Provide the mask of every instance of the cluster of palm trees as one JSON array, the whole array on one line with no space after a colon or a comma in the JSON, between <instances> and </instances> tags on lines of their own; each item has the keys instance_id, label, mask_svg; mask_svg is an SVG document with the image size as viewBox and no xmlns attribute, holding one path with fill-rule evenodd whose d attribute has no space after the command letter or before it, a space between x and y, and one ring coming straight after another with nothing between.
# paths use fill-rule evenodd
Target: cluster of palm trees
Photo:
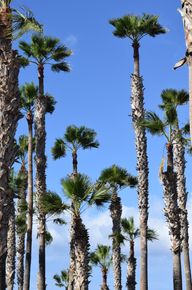
<instances>
[{"instance_id":1,"label":"cluster of palm trees","mask_svg":"<svg viewBox=\"0 0 192 290\"><path fill-rule=\"evenodd\" d=\"M64 287L69 290L89 290L92 266L100 266L102 275L101 290L108 290L107 277L109 267L113 268L114 290L123 290L121 263L127 261L127 268L126 289L131 290L136 290L136 260L134 246L134 240L140 237L140 290L148 290L148 242L158 238L156 232L148 227L148 212L149 202L148 177L149 171L147 151L147 141L146 130L153 134L165 137L167 150L166 169L163 159L160 167L159 176L162 184L164 196L164 213L169 229L173 259L173 290L182 290L182 271L181 254L184 258L184 268L186 279L186 290L192 290L189 250L188 218L186 206L187 202L187 195L185 173L185 153L187 149L190 129L190 125L181 126L178 114L178 107L187 103L190 95L185 90L178 91L171 89L164 90L161 95L162 102L159 106L163 113L163 119L152 111L146 112L144 106L144 98L143 79L140 74L140 66L139 49L142 38L148 36L154 37L166 33L166 29L159 24L157 16L145 14L141 16L127 15L121 18L113 19L108 22L114 27L113 34L120 38L130 38L133 49L134 67L132 77L131 92L132 121L134 126L137 161L137 177L133 176L125 169L114 164L102 171L96 182L92 182L90 177L78 171L78 151L100 147L94 130L86 127L71 125L67 127L63 137L56 139L51 151L54 160L64 158L69 151L72 158L72 171L61 180L61 184L66 202L56 193L48 190L46 180L46 171L47 161L45 153L46 141L46 113L53 113L56 102L53 96L45 92L46 80L44 76L45 66L50 66L53 72L70 72L70 67L66 59L71 56L72 52L56 38L44 36L42 26L35 18L30 10L26 8L23 13L11 7L11 0L0 0L0 112L0 258L0 290L8 289L13 290L16 278L18 289L35 289L31 284L31 273L33 226L34 220L38 220L37 234L39 246L39 263L37 277L37 290L46 290L46 245L53 241L48 229L48 221L51 220L58 224L64 224L63 213L70 212L70 258L68 270L64 270L53 277L58 287ZM89 232L83 220L82 214L92 206L101 207L108 202L112 225L111 234L112 246L98 244L94 252L90 252ZM118 192L126 187L137 188L140 226L136 228L133 217L122 218L122 203ZM38 86L31 82L18 87L18 76L20 67L26 68L30 65L37 65ZM12 41L20 37L30 29L39 33L32 35L30 42L19 41L20 56L12 47ZM25 117L28 127L27 136L22 135L16 143L15 134L18 120ZM122 254L122 244L129 241L129 250L126 256ZM182 8L187 14L190 1L183 1ZM20 163L19 171L14 173L14 163ZM190 68L190 46L186 57ZM35 180L33 174L35 168Z\"/></svg>"}]
</instances>

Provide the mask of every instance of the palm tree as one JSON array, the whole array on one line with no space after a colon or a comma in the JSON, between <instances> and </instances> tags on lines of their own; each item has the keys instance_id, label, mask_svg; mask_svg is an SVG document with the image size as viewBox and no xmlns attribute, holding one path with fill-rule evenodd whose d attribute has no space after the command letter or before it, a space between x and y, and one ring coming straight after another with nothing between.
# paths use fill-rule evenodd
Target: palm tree
<instances>
[{"instance_id":1,"label":"palm tree","mask_svg":"<svg viewBox=\"0 0 192 290\"><path fill-rule=\"evenodd\" d=\"M178 121L177 116L177 111L174 109L168 110L164 109L165 116L163 120L155 113L151 112L147 112L144 120L140 122L140 125L144 127L153 135L157 135L164 136L167 142L166 144L167 152L167 167L165 172L163 164L161 165L159 174L163 186L164 196L164 201L165 205L164 212L168 225L172 247L173 261L173 276L174 290L182 290L182 285L181 262L180 256L181 250L181 236L180 232L181 228L180 219L180 210L178 204L177 181L177 175L174 170L173 157L173 145L176 139L174 132L174 128Z\"/></svg>"},{"instance_id":2,"label":"palm tree","mask_svg":"<svg viewBox=\"0 0 192 290\"><path fill-rule=\"evenodd\" d=\"M186 290L192 290L190 261L189 248L188 217L186 206L187 200L187 194L185 172L185 141L182 135L182 131L179 127L178 117L175 123L174 130L175 140L173 144L174 168L177 175L177 186L178 200L178 204L180 211L181 236L182 244L182 250L184 258L184 263L186 282ZM183 105L187 103L189 99L189 95L186 91L182 90L178 91L173 89L167 89L162 92L161 96L163 103L160 107L165 110L170 112L174 110L176 111L178 106Z\"/></svg>"},{"instance_id":3,"label":"palm tree","mask_svg":"<svg viewBox=\"0 0 192 290\"><path fill-rule=\"evenodd\" d=\"M101 290L109 290L109 288L107 284L107 277L109 269L112 265L112 260L111 247L109 246L98 244L96 250L90 254L90 261L92 265L98 266L101 268L102 276L102 281Z\"/></svg>"},{"instance_id":4,"label":"palm tree","mask_svg":"<svg viewBox=\"0 0 192 290\"><path fill-rule=\"evenodd\" d=\"M48 37L43 35L33 35L32 38L31 43L27 43L23 41L21 41L19 46L26 56L28 62L36 65L38 69L39 89L39 93L36 99L35 120L35 127L36 149L36 185L37 197L40 198L46 191L46 176L45 172L46 166L45 145L46 141L45 118L46 109L47 105L47 99L44 93L44 69L45 65L51 65L51 69L56 72L62 71L67 72L70 70L68 65L64 60L71 55L71 50L60 44L59 39L55 38ZM45 227L46 229L45 220L45 216L42 214L40 206L39 209L38 225L39 235L39 269L37 286L38 290L45 290L46 285L45 270ZM37 200L37 206L38 204L38 198Z\"/></svg>"},{"instance_id":5,"label":"palm tree","mask_svg":"<svg viewBox=\"0 0 192 290\"><path fill-rule=\"evenodd\" d=\"M127 278L126 285L128 290L135 290L136 282L136 260L135 256L134 245L135 239L139 237L140 233L139 228L136 228L134 223L134 219L135 218L131 217L129 219L125 218L124 217L121 221L122 235L123 240L129 241L130 246L128 262L127 269ZM157 235L155 231L151 229L147 228L147 239L150 241L157 239Z\"/></svg>"},{"instance_id":6,"label":"palm tree","mask_svg":"<svg viewBox=\"0 0 192 290\"><path fill-rule=\"evenodd\" d=\"M147 141L145 131L143 128L135 126L138 121L144 118L144 107L143 86L143 82L140 76L140 69L139 52L140 42L143 37L148 36L154 37L164 33L167 31L158 23L158 17L153 15L144 14L143 16L128 15L121 18L110 20L110 24L115 28L113 34L118 37L123 38L128 38L131 40L134 53L133 55L134 59L134 69L132 77L132 91L131 95L132 117L133 125L134 123L135 132L137 160L138 184L138 205L140 213L140 229L141 233L140 244L140 257L141 261L140 266L140 290L148 290L148 267L147 234L148 210L148 172Z\"/></svg>"},{"instance_id":7,"label":"palm tree","mask_svg":"<svg viewBox=\"0 0 192 290\"><path fill-rule=\"evenodd\" d=\"M174 69L180 67L186 63L188 64L189 74L189 107L190 127L190 137L192 142L192 35L192 24L191 26L192 20L191 11L192 5L192 1L190 0L181 0L181 2L182 8L177 10L180 12L183 22L184 30L185 34L186 50L185 57L180 60L174 67Z\"/></svg>"},{"instance_id":8,"label":"palm tree","mask_svg":"<svg viewBox=\"0 0 192 290\"><path fill-rule=\"evenodd\" d=\"M67 127L66 131L63 138L57 138L53 147L52 148L52 155L55 161L56 160L66 156L67 150L69 150L72 154L73 172L72 176L75 176L78 172L78 159L77 155L79 150L81 149L83 150L87 149L98 148L99 147L99 143L96 139L96 132L93 130L84 126L76 127L78 126L72 125ZM71 242L70 255L69 279L69 290L73 290L73 273L75 273L75 257L74 253L73 242ZM74 227L74 218L72 214L71 225L71 229L70 233L71 237L71 241L73 241L74 233L73 231Z\"/></svg>"},{"instance_id":9,"label":"palm tree","mask_svg":"<svg viewBox=\"0 0 192 290\"><path fill-rule=\"evenodd\" d=\"M35 101L37 97L38 93L38 86L35 86L33 82L27 83L23 86L20 89L21 110L27 121L28 127L28 204L27 227L26 251L25 264L24 290L30 290L30 276L31 268L32 238L33 216L33 156L34 148L33 127L34 121ZM47 103L46 113L52 113L54 109L55 102L53 97L46 93Z\"/></svg>"},{"instance_id":10,"label":"palm tree","mask_svg":"<svg viewBox=\"0 0 192 290\"><path fill-rule=\"evenodd\" d=\"M61 288L63 287L66 289L64 290L68 290L69 276L69 275L68 271L64 270L62 271L61 271L60 275L56 274L53 277L53 278L55 281L55 285Z\"/></svg>"},{"instance_id":11,"label":"palm tree","mask_svg":"<svg viewBox=\"0 0 192 290\"><path fill-rule=\"evenodd\" d=\"M121 231L121 222L122 208L121 199L118 195L118 191L126 187L135 187L137 184L137 178L132 176L128 174L127 170L122 168L112 164L112 166L103 170L98 180L105 184L109 184L111 189L111 203L109 207L113 225L112 228L112 251L113 263L114 285L114 290L122 290L121 275L121 251L120 242L118 238Z\"/></svg>"},{"instance_id":12,"label":"palm tree","mask_svg":"<svg viewBox=\"0 0 192 290\"><path fill-rule=\"evenodd\" d=\"M83 289L88 290L88 286L89 282L88 280L89 274L89 238L88 232L83 222L81 217L81 213L85 211L87 207L95 205L97 206L101 206L110 199L110 194L106 191L108 191L104 186L97 184L92 184L89 178L85 175L80 174L76 174L73 178L69 177L62 179L62 186L66 197L71 200L71 204L70 211L73 218L73 224L72 222L73 229L71 229L73 233L73 239L69 242L74 245L69 246L74 249L75 263L73 278L73 282L72 289L79 290ZM71 287L69 284L69 289Z\"/></svg>"},{"instance_id":13,"label":"palm tree","mask_svg":"<svg viewBox=\"0 0 192 290\"><path fill-rule=\"evenodd\" d=\"M0 87L1 102L0 107L1 114L0 119L0 147L2 148L0 151L0 169L1 173L0 180L0 217L1 215L0 221L2 225L0 229L0 289L5 290L5 265L7 249L6 243L7 239L7 234L9 215L9 206L4 206L5 204L9 204L8 184L9 170L14 159L15 151L13 150L14 146L14 139L17 123L20 117L19 110L18 76L20 63L17 51L12 50L12 43L14 32L19 36L28 30L33 29L40 31L42 28L35 19L32 13L28 11L27 13L23 14L16 10L10 7L12 0L0 0L0 47L1 51L0 58L0 77L2 81Z\"/></svg>"}]
</instances>

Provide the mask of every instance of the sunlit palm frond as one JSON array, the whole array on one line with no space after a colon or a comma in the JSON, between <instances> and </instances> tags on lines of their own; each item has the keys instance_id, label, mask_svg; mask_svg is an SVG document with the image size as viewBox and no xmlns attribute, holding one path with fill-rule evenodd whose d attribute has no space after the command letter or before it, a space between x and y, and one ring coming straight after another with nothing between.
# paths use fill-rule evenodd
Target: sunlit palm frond
<instances>
[{"instance_id":1,"label":"sunlit palm frond","mask_svg":"<svg viewBox=\"0 0 192 290\"><path fill-rule=\"evenodd\" d=\"M62 157L65 157L66 155L66 145L63 139L59 138L61 139L57 138L54 144L54 145L51 150L52 154L54 160L58 159Z\"/></svg>"},{"instance_id":2,"label":"sunlit palm frond","mask_svg":"<svg viewBox=\"0 0 192 290\"><path fill-rule=\"evenodd\" d=\"M167 124L161 120L157 114L153 112L146 112L145 117L145 119L139 122L138 125L145 128L148 131L153 135L163 135Z\"/></svg>"}]
</instances>

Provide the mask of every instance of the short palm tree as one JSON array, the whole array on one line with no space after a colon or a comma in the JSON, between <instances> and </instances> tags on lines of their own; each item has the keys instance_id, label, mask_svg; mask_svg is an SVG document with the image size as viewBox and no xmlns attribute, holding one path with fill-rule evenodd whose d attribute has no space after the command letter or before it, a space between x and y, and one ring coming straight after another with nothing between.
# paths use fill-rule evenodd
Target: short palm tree
<instances>
[{"instance_id":1,"label":"short palm tree","mask_svg":"<svg viewBox=\"0 0 192 290\"><path fill-rule=\"evenodd\" d=\"M69 126L68 126L64 135L63 138L57 138L53 147L52 148L52 155L55 161L56 160L65 157L67 153L67 150L71 152L72 154L73 173L72 176L75 176L78 172L78 157L77 155L80 149L84 150L88 149L97 148L99 147L99 143L96 139L96 132L93 130L84 126L76 127L78 126L73 125ZM75 258L74 254L73 243L71 243L70 254L69 280L69 290L70 290L70 287L73 287L73 274L75 271L74 266L75 268ZM74 219L72 214L71 225L71 230L70 234L71 236L71 240L73 240L74 233L73 231L74 225L73 227Z\"/></svg>"},{"instance_id":2,"label":"short palm tree","mask_svg":"<svg viewBox=\"0 0 192 290\"><path fill-rule=\"evenodd\" d=\"M140 76L139 48L141 39L147 36L155 37L155 36L166 33L166 31L158 22L158 16L145 14L142 16L127 15L121 18L110 20L110 24L116 29L113 32L114 36L121 38L127 38L131 40L133 49L134 65L134 69L132 77L132 91L131 95L132 119L135 130L135 136L137 159L138 185L138 199L140 215L140 229L141 233L140 246L140 257L141 261L140 266L140 290L148 290L148 279L147 275L148 271L147 244L147 233L148 211L149 204L148 203L148 172L147 141L144 128L137 127L136 125L138 121L144 118L144 107L143 86L143 82Z\"/></svg>"},{"instance_id":3,"label":"short palm tree","mask_svg":"<svg viewBox=\"0 0 192 290\"><path fill-rule=\"evenodd\" d=\"M101 206L110 199L110 194L106 191L108 191L104 186L97 184L92 184L87 176L79 173L72 177L74 178L68 177L62 180L62 185L64 193L67 198L71 200L72 205L70 208L71 215L73 216L73 222L71 226L74 228L70 230L74 233L70 242L74 252L73 252L75 259L75 264L73 276L73 281L72 285L69 285L69 289L73 289L80 290L82 289L87 290L89 282L88 280L89 274L89 237L88 232L81 218L81 214L87 207L95 205L97 206Z\"/></svg>"},{"instance_id":4,"label":"short palm tree","mask_svg":"<svg viewBox=\"0 0 192 290\"><path fill-rule=\"evenodd\" d=\"M186 290L192 290L190 261L189 248L188 218L187 215L188 215L186 207L187 201L187 194L185 172L185 140L182 136L182 130L180 130L178 121L177 119L174 128L175 141L173 143L174 168L177 175L177 183L178 201L178 205L180 209L181 238L182 240L182 250L184 259L184 263L186 282ZM172 89L167 89L162 92L161 97L163 102L160 106L160 108L170 112L170 113L175 110L176 111L178 107L187 103L189 99L189 94L184 90L180 90L180 91Z\"/></svg>"},{"instance_id":5,"label":"short palm tree","mask_svg":"<svg viewBox=\"0 0 192 290\"><path fill-rule=\"evenodd\" d=\"M128 174L127 170L120 167L116 165L112 165L112 166L103 170L99 178L99 181L110 186L111 196L111 201L109 209L110 209L110 213L112 220L112 250L113 264L114 286L115 290L122 290L121 273L121 249L120 242L118 236L121 231L121 222L122 208L121 199L118 195L118 191L124 188L129 187L135 187L137 184L137 178L132 176L133 175Z\"/></svg>"},{"instance_id":6,"label":"short palm tree","mask_svg":"<svg viewBox=\"0 0 192 290\"><path fill-rule=\"evenodd\" d=\"M33 215L33 156L34 148L33 127L34 121L35 101L38 95L38 86L35 86L33 82L27 83L20 88L20 94L21 112L25 117L27 121L28 127L28 204L27 227L26 251L25 267L24 290L30 290L30 284L31 262L32 240ZM47 105L46 112L48 113L52 113L54 108L55 102L52 96L46 94L47 101Z\"/></svg>"},{"instance_id":7,"label":"short palm tree","mask_svg":"<svg viewBox=\"0 0 192 290\"><path fill-rule=\"evenodd\" d=\"M60 275L56 274L53 277L53 278L55 281L55 285L61 288L62 288L62 287L66 289L64 290L68 290L69 276L68 271L64 270L62 271L61 271Z\"/></svg>"},{"instance_id":8,"label":"short palm tree","mask_svg":"<svg viewBox=\"0 0 192 290\"><path fill-rule=\"evenodd\" d=\"M21 40L19 47L24 53L28 62L36 65L38 70L39 87L39 91L38 95L36 99L35 114L35 126L36 148L36 185L37 197L40 198L46 191L46 176L45 172L46 166L45 145L46 141L45 118L47 103L47 99L44 93L44 69L45 65L51 65L51 69L56 72L62 71L67 72L70 70L68 65L65 60L65 59L71 55L71 50L70 50L59 42L59 39L55 38L48 37L43 35L33 35L30 43L25 42ZM45 222L45 218L41 211L41 209L39 206L39 214L38 219L39 227L39 261L38 286L38 290L45 290L46 285L45 268L45 229L46 227ZM38 198L37 200L37 207L38 205Z\"/></svg>"},{"instance_id":9,"label":"short palm tree","mask_svg":"<svg viewBox=\"0 0 192 290\"><path fill-rule=\"evenodd\" d=\"M161 181L162 181L164 193L164 200L165 206L164 211L167 222L169 227L170 237L172 245L173 261L173 274L174 290L182 290L182 285L181 262L180 256L181 252L181 235L180 210L178 204L177 179L177 175L174 170L173 155L173 144L177 140L177 136L174 133L174 129L178 122L177 113L176 108L171 107L164 102L162 107L164 110L164 118L162 121L156 113L151 112L147 112L144 120L139 124L144 127L153 135L165 136L167 143L166 142L167 154L167 168L164 172L163 163L160 169L160 173L159 171Z\"/></svg>"},{"instance_id":10,"label":"short palm tree","mask_svg":"<svg viewBox=\"0 0 192 290\"><path fill-rule=\"evenodd\" d=\"M112 265L112 260L111 247L109 246L98 244L96 250L90 254L90 260L91 264L95 266L99 266L101 268L102 276L102 281L101 290L109 290L109 288L107 284L107 277L109 269Z\"/></svg>"},{"instance_id":11,"label":"short palm tree","mask_svg":"<svg viewBox=\"0 0 192 290\"><path fill-rule=\"evenodd\" d=\"M130 245L129 256L128 260L127 273L127 278L126 285L128 290L135 290L136 282L136 260L135 256L134 245L135 239L139 237L140 233L139 228L136 228L134 223L134 219L135 218L131 217L129 219L125 218L122 219L121 222L122 235L122 239L128 241ZM151 241L157 239L157 235L155 231L151 229L147 229L147 239Z\"/></svg>"},{"instance_id":12,"label":"short palm tree","mask_svg":"<svg viewBox=\"0 0 192 290\"><path fill-rule=\"evenodd\" d=\"M8 182L9 170L14 159L15 154L14 147L14 139L17 123L20 117L19 110L19 99L18 80L18 76L20 65L20 60L17 51L11 49L14 31L19 36L28 30L32 29L37 31L41 31L41 27L35 19L31 12L24 13L24 14L10 7L12 0L0 0L0 47L1 51L0 58L0 63L1 67L0 74L1 81L0 90L1 101L0 108L1 113L0 120L0 146L2 149L0 153L0 161L1 159L0 168L1 173L0 182L0 199L2 202L0 205L0 213L2 226L0 230L0 288L5 290L5 270L6 252L7 246L6 246L9 215L9 207L4 207L3 204L8 204L9 197L8 192Z\"/></svg>"}]
</instances>

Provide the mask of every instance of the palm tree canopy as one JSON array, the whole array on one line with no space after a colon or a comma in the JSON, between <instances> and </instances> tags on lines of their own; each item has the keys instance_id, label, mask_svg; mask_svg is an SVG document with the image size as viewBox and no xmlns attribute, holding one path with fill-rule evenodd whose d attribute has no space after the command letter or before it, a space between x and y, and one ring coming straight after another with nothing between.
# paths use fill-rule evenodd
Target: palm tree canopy
<instances>
[{"instance_id":1,"label":"palm tree canopy","mask_svg":"<svg viewBox=\"0 0 192 290\"><path fill-rule=\"evenodd\" d=\"M143 16L128 15L124 16L125 17L110 20L109 22L115 29L113 32L114 35L118 37L123 38L127 37L133 41L138 43L143 37L148 35L149 36L154 37L157 35L166 33L166 29L161 26L158 22L158 16L146 14L141 15Z\"/></svg>"},{"instance_id":2,"label":"palm tree canopy","mask_svg":"<svg viewBox=\"0 0 192 290\"><path fill-rule=\"evenodd\" d=\"M84 126L76 127L78 126L72 125L67 127L66 131L63 138L60 138L56 139L55 143L51 150L52 151L52 155L55 160L61 158L61 157L65 157L67 148L71 150L73 153L73 151L77 152L81 147L84 151L86 149L97 148L99 147L99 143L96 139L96 132L93 130Z\"/></svg>"},{"instance_id":3,"label":"palm tree canopy","mask_svg":"<svg viewBox=\"0 0 192 290\"><path fill-rule=\"evenodd\" d=\"M188 103L189 99L189 94L188 92L184 90L166 89L167 90L163 90L161 94L161 98L163 103L159 106L160 108L165 109L167 107L172 106L176 107Z\"/></svg>"},{"instance_id":4,"label":"palm tree canopy","mask_svg":"<svg viewBox=\"0 0 192 290\"><path fill-rule=\"evenodd\" d=\"M98 265L102 268L106 268L104 269L108 270L112 264L112 259L111 248L110 246L98 244L96 250L94 252L90 253L90 260L93 265L98 266Z\"/></svg>"},{"instance_id":5,"label":"palm tree canopy","mask_svg":"<svg viewBox=\"0 0 192 290\"><path fill-rule=\"evenodd\" d=\"M139 238L139 229L135 227L134 218L132 217L128 218L123 218L121 221L121 225L122 231L124 235L124 237L125 239L131 241L132 239L132 241L136 239L138 236Z\"/></svg>"},{"instance_id":6,"label":"palm tree canopy","mask_svg":"<svg viewBox=\"0 0 192 290\"><path fill-rule=\"evenodd\" d=\"M24 83L26 84L20 87L20 101L21 109L22 109L28 112L29 111L34 111L34 106L35 100L38 94L38 86L37 86L32 82L30 83Z\"/></svg>"},{"instance_id":7,"label":"palm tree canopy","mask_svg":"<svg viewBox=\"0 0 192 290\"><path fill-rule=\"evenodd\" d=\"M126 169L120 167L116 165L112 165L111 167L107 168L102 171L100 176L99 179L100 182L107 183L112 187L118 188L117 187L121 188L124 187L128 187L128 186L133 188L134 187L137 185L137 178L129 174Z\"/></svg>"},{"instance_id":8,"label":"palm tree canopy","mask_svg":"<svg viewBox=\"0 0 192 290\"><path fill-rule=\"evenodd\" d=\"M28 136L25 135L21 135L19 138L18 144L19 148L18 155L16 156L22 160L20 161L24 161L25 162L26 157L28 150Z\"/></svg>"},{"instance_id":9,"label":"palm tree canopy","mask_svg":"<svg viewBox=\"0 0 192 290\"><path fill-rule=\"evenodd\" d=\"M33 35L31 39L31 43L28 43L24 41L21 41L19 45L20 49L23 51L27 58L29 62L34 63L37 65L41 64L43 65L47 64L51 65L52 70L57 72L62 71L69 72L70 70L69 64L64 60L71 55L72 51L68 49L65 45L60 44L60 43L59 39L46 36L42 35L43 34L39 34L37 35Z\"/></svg>"},{"instance_id":10,"label":"palm tree canopy","mask_svg":"<svg viewBox=\"0 0 192 290\"><path fill-rule=\"evenodd\" d=\"M94 184L92 183L87 175L82 174L78 174L75 176L72 177L74 178L68 177L66 178L61 180L61 182L65 196L73 202L74 210L76 215L77 213L77 216L82 209L83 209L83 205L91 206L94 205L99 206L103 206L105 202L108 202L110 198L110 194L108 193L108 189L102 185Z\"/></svg>"}]
</instances>

